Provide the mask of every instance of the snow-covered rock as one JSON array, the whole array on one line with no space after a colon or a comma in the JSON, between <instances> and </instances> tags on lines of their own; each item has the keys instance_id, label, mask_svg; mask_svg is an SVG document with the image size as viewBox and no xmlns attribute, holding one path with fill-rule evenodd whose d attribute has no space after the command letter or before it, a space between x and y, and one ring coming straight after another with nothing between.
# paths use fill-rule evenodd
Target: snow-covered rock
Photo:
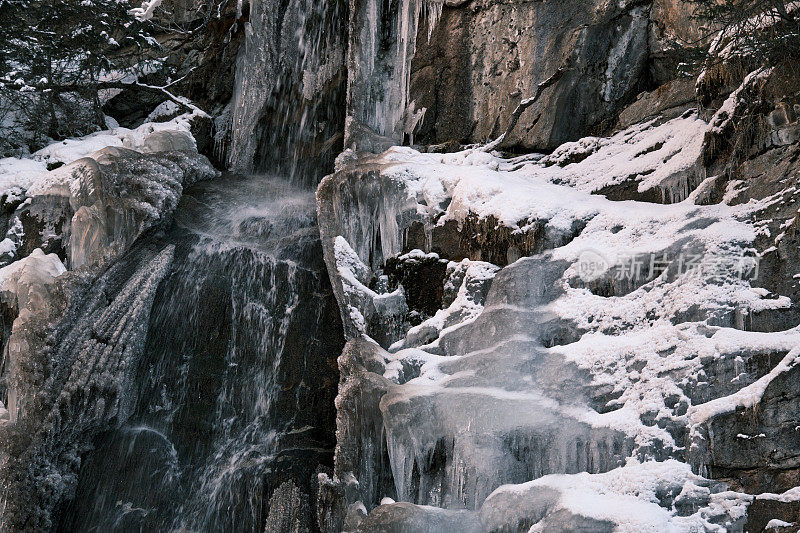
<instances>
[{"instance_id":1,"label":"snow-covered rock","mask_svg":"<svg viewBox=\"0 0 800 533\"><path fill-rule=\"evenodd\" d=\"M520 523L531 524L530 532L569 530L580 524L588 531L610 531L632 533L647 531L707 531L719 527L721 531L738 530L743 526L749 497L725 491L723 484L708 481L692 473L688 465L673 460L641 463L632 459L624 466L603 474L548 475L521 485L503 486L494 491L482 506L480 513L485 530L492 531L507 529L513 530Z\"/></svg>"},{"instance_id":2,"label":"snow-covered rock","mask_svg":"<svg viewBox=\"0 0 800 533\"><path fill-rule=\"evenodd\" d=\"M67 270L56 254L45 255L40 249L36 249L27 257L0 269L0 300L3 304L18 309L19 317L24 317L30 314L38 312L47 299L46 292L54 279Z\"/></svg>"},{"instance_id":3,"label":"snow-covered rock","mask_svg":"<svg viewBox=\"0 0 800 533\"><path fill-rule=\"evenodd\" d=\"M6 203L11 202L20 195L28 198L6 222L6 244L3 257L7 261L22 257L37 247L58 253L71 269L97 260L105 254L122 251L147 229L162 219L168 219L177 204L183 188L197 181L218 175L206 158L197 153L194 140L189 131L191 115L182 115L168 122L144 124L135 130L120 128L93 134L80 139L69 139L49 146L35 153L30 160L4 159L0 166L0 185L7 184ZM46 167L62 164L49 172Z\"/></svg>"},{"instance_id":4,"label":"snow-covered rock","mask_svg":"<svg viewBox=\"0 0 800 533\"><path fill-rule=\"evenodd\" d=\"M673 120L641 123L609 138L588 138L562 147L549 156L506 159L472 149L444 156L395 147L380 156L341 156L337 173L325 179L318 190L319 218L327 261L340 269L331 269L334 288L379 283L382 269L409 252L420 260L434 251L442 259L462 260L446 252L466 253L468 266L498 246L489 236L505 232L527 243L520 259L504 253L501 271L489 264L482 271L492 282L485 299L442 301L440 311L412 329L387 353L366 339L349 341L372 354L356 373L343 368L338 439L352 444L337 450L337 464L360 465L346 469L358 482L357 493L340 492L347 502L361 501L371 513L362 524L436 523L425 506L472 509L485 520L490 509L500 509L490 530L518 527L544 531L577 524L608 531L741 529L751 496L728 492L706 479L716 466L746 468L731 458L768 454L774 462L790 460L789 421L774 408L754 418L758 405L774 405L781 390L793 407L800 394L789 382L796 380L797 329L767 333L742 331L751 325L789 311L792 301L758 286L758 227L752 221L781 200L780 196L738 205L695 205L695 191L702 179L701 158L708 125L691 112ZM396 494L375 487L375 472L386 472L377 450L385 444ZM409 514L407 503L376 507L383 496L421 505ZM613 201L616 191L641 201ZM369 420L370 432L350 433ZM350 336L369 335L363 328L348 330ZM760 428L779 440L758 438ZM766 450L771 442L779 442L779 452ZM353 394L371 383L370 394ZM715 443L722 437L731 455ZM643 489L653 483L657 497ZM359 265L342 273L342 264ZM447 515L454 525L462 519Z\"/></svg>"}]
</instances>

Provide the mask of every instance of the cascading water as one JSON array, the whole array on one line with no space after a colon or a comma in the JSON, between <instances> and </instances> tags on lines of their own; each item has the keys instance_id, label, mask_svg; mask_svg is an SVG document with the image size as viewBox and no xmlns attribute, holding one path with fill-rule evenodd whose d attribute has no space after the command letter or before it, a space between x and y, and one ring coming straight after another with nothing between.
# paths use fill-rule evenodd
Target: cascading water
<instances>
[{"instance_id":1,"label":"cascading water","mask_svg":"<svg viewBox=\"0 0 800 533\"><path fill-rule=\"evenodd\" d=\"M245 43L240 52L230 118L229 165L241 173L197 185L185 191L172 220L152 229L114 263L85 273L52 337L55 366L27 436L24 424L12 436L27 454L4 471L4 502L12 502L7 523L11 530L46 529L69 531L259 531L313 528L316 472L333 465L336 396L338 381L336 358L343 348L343 327L323 260L312 188L329 169L343 142L346 91L345 56L349 5L347 1L253 0ZM387 128L405 113L409 63L423 7L438 14L442 3L404 0L368 25L374 39L390 23L393 74L379 82L382 87L400 87L400 100L391 97L369 114ZM390 113L384 106L403 105Z\"/></svg>"},{"instance_id":2,"label":"cascading water","mask_svg":"<svg viewBox=\"0 0 800 533\"><path fill-rule=\"evenodd\" d=\"M240 49L230 119L229 166L247 176L233 175L186 190L163 242L175 248L173 262L154 299L143 356L135 368L135 409L124 425L99 437L81 467L74 499L59 510L61 530L134 531L262 531L278 531L312 524L315 471L333 464L335 417L334 399L338 382L336 359L343 345L342 326L322 257L312 188L330 168L341 146L344 118L347 1L251 0L244 46ZM254 171L271 175L248 175Z\"/></svg>"},{"instance_id":3,"label":"cascading water","mask_svg":"<svg viewBox=\"0 0 800 533\"><path fill-rule=\"evenodd\" d=\"M102 436L82 467L75 499L60 515L63 530L138 531L260 531L270 510L269 499L276 487L289 480L308 496L316 468L332 463L336 376L335 359L341 348L341 325L322 261L312 193L278 178L231 176L194 187L184 195L165 240L175 246L175 259L154 300L143 357L135 370L136 409L125 425Z\"/></svg>"},{"instance_id":4,"label":"cascading water","mask_svg":"<svg viewBox=\"0 0 800 533\"><path fill-rule=\"evenodd\" d=\"M344 57L347 46L347 0L316 1L312 0L284 0L280 1L252 0L245 38L237 60L236 81L231 110L229 166L239 172L279 172L314 186L321 178L320 169L332 166L333 158L341 151L345 109L346 79Z\"/></svg>"}]
</instances>

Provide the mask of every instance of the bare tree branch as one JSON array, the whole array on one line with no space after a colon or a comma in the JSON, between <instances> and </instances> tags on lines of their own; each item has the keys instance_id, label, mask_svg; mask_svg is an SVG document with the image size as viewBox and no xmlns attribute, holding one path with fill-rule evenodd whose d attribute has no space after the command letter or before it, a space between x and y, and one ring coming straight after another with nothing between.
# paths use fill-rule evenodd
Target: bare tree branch
<instances>
[{"instance_id":1,"label":"bare tree branch","mask_svg":"<svg viewBox=\"0 0 800 533\"><path fill-rule=\"evenodd\" d=\"M38 93L49 93L53 94L70 93L84 94L100 90L115 89L136 89L148 92L158 93L177 104L182 109L189 112L195 112L202 115L208 115L204 111L193 104L187 99L174 94L167 89L184 79L180 78L164 86L149 85L138 82L107 81L83 84L79 83L55 84L48 83L28 85L5 84L0 86L0 91L9 90L20 92L28 91Z\"/></svg>"}]
</instances>

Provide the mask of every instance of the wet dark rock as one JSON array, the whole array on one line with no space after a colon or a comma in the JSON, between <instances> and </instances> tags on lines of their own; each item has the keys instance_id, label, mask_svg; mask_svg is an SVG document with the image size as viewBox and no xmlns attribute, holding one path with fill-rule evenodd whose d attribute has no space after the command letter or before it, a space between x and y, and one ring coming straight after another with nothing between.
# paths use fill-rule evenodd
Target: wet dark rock
<instances>
[{"instance_id":1,"label":"wet dark rock","mask_svg":"<svg viewBox=\"0 0 800 533\"><path fill-rule=\"evenodd\" d=\"M104 453L92 454L82 467L80 477L93 479L94 483L79 483L75 496L76 501L109 502L107 506L98 505L90 512L82 512L73 505L66 505L61 512L63 530L87 530L93 527L107 531L131 531L157 528L158 510L170 504L169 496L180 490L178 482L180 471L175 448L166 436L153 429L145 427L125 427L99 438L95 446ZM139 468L136 462L129 461L129 457L136 457L139 463L150 465L149 469ZM144 499L138 496L144 494Z\"/></svg>"},{"instance_id":2,"label":"wet dark rock","mask_svg":"<svg viewBox=\"0 0 800 533\"><path fill-rule=\"evenodd\" d=\"M496 137L504 130L510 115L519 102L533 93L535 86L561 67L570 69L556 86L545 92L539 103L524 114L507 145L526 150L546 150L606 127L620 109L647 85L647 53L649 6L629 2L597 6L596 2L578 0L558 3L502 3L479 1L452 8L445 6L430 41L420 38L412 65L410 101L427 110L414 140L432 144L453 139L474 142Z\"/></svg>"},{"instance_id":3,"label":"wet dark rock","mask_svg":"<svg viewBox=\"0 0 800 533\"><path fill-rule=\"evenodd\" d=\"M800 372L796 367L778 375L767 387L761 400L751 409L738 409L734 412L713 418L708 424L709 446L711 460L708 465L714 477L731 481L733 486L751 494L766 492L781 493L800 484L800 453L797 448L798 434L796 413L800 412L800 387L797 380Z\"/></svg>"},{"instance_id":4,"label":"wet dark rock","mask_svg":"<svg viewBox=\"0 0 800 533\"><path fill-rule=\"evenodd\" d=\"M394 258L389 258L383 270L389 278L390 287L402 285L409 310L418 313L420 317L431 317L442 307L445 276L447 271L447 260L442 260L437 255L407 254Z\"/></svg>"},{"instance_id":5,"label":"wet dark rock","mask_svg":"<svg viewBox=\"0 0 800 533\"><path fill-rule=\"evenodd\" d=\"M795 501L791 502L784 502L763 498L756 497L748 508L748 514L747 521L744 528L745 533L752 533L761 532L766 530L766 526L771 520L776 519L792 524L796 524L800 521L800 502ZM797 528L793 525L786 528L779 528L771 530L777 532L789 532Z\"/></svg>"},{"instance_id":6,"label":"wet dark rock","mask_svg":"<svg viewBox=\"0 0 800 533\"><path fill-rule=\"evenodd\" d=\"M123 89L119 94L110 99L104 104L102 109L103 113L111 117L117 121L120 126L128 128L135 128L141 125L152 111L161 103L165 101L165 97L154 92L135 90L137 89Z\"/></svg>"}]
</instances>

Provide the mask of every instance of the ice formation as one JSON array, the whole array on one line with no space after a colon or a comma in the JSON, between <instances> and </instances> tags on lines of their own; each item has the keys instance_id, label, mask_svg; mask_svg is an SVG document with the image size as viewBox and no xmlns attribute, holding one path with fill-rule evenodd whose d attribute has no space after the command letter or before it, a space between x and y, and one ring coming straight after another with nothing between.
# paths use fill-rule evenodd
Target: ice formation
<instances>
[{"instance_id":1,"label":"ice formation","mask_svg":"<svg viewBox=\"0 0 800 533\"><path fill-rule=\"evenodd\" d=\"M227 158L231 168L240 172L265 171L276 174L281 172L301 181L317 183L318 162L332 160L333 138L345 122L341 112L344 105L343 76L346 35L344 31L347 6L345 1L315 2L307 0L292 0L283 4L260 0L254 0L250 5L249 20L246 24L244 42L239 51L229 124L225 125L231 140ZM311 169L314 176L305 176Z\"/></svg>"},{"instance_id":2,"label":"ice formation","mask_svg":"<svg viewBox=\"0 0 800 533\"><path fill-rule=\"evenodd\" d=\"M427 27L428 39L435 28L444 4L444 0L394 0L388 3L375 0L366 0L353 4L357 7L351 11L350 29L358 33L355 42L359 43L359 47L350 47L348 59L349 73L348 91L350 95L348 115L360 125L366 126L374 134L391 140L396 144L402 144L406 135L413 141L413 134L417 123L425 113L425 109L417 110L410 98L411 61L414 55L418 35L426 36L420 29L420 23ZM347 135L358 145L355 129L351 124Z\"/></svg>"},{"instance_id":3,"label":"ice formation","mask_svg":"<svg viewBox=\"0 0 800 533\"><path fill-rule=\"evenodd\" d=\"M134 376L144 350L150 313L158 288L172 265L176 246L140 239L148 230L169 223L185 186L219 175L196 150L185 115L169 123L147 124L136 130L119 129L48 147L33 157L41 162L40 173L27 182L14 200L14 189L5 196L13 212L7 237L9 254L28 254L0 270L0 298L4 315L12 319L4 360L8 405L2 412L4 452L0 453L4 527L44 529L52 527L53 509L77 488L81 457L93 447L96 436L118 426L132 414L136 401ZM55 249L56 254L29 248L37 242ZM68 163L49 172L43 166L57 162ZM31 166L20 163L3 168L13 174L18 168ZM17 449L13 457L4 450Z\"/></svg>"},{"instance_id":4,"label":"ice formation","mask_svg":"<svg viewBox=\"0 0 800 533\"><path fill-rule=\"evenodd\" d=\"M7 392L8 396L7 409L8 420L14 422L23 414L24 408L37 393L37 384L26 379L26 371L28 352L36 337L30 333L31 325L38 319L45 319L57 311L51 306L56 289L56 279L67 270L56 254L44 254L40 249L36 249L28 256L0 269L0 302L16 316L11 326L11 332L7 341L8 347L5 359Z\"/></svg>"},{"instance_id":5,"label":"ice formation","mask_svg":"<svg viewBox=\"0 0 800 533\"><path fill-rule=\"evenodd\" d=\"M81 304L71 308L55 333L39 346L30 342L19 356L26 370L25 379L37 384L37 394L31 395L24 410L25 414L4 438L25 450L12 462L5 457L0 469L3 480L2 500L6 528L52 528L51 513L62 497L76 488L80 454L91 448L91 438L130 415L133 365L144 347L146 331L140 324L147 321L157 287L168 271L174 248L168 247L138 255L133 263L121 262L107 272L83 296ZM123 273L133 267L136 273L127 280Z\"/></svg>"},{"instance_id":6,"label":"ice formation","mask_svg":"<svg viewBox=\"0 0 800 533\"><path fill-rule=\"evenodd\" d=\"M750 220L780 198L740 205L696 205L689 194L703 179L698 170L708 124L691 112L675 119L639 124L609 138L588 138L562 147L549 156L508 159L470 149L454 154L433 154L397 147L352 167L343 155L337 173L325 179L318 192L324 246L329 234L336 245L325 249L340 267L333 286L362 287L380 299L380 269L392 256L401 261L428 258L451 222L464 231L474 219L487 220L538 241L544 253L519 259L504 268L468 259L450 264L449 285L457 268L466 272L457 297L390 346L384 338L351 343L340 361L343 378L339 408L360 421L339 419L339 441L349 443L355 430L370 447L355 453L348 443L337 457L336 477L325 482L372 511L359 528L391 523L430 526L440 520L471 530L527 529L543 532L575 524L608 531L716 530L741 528L751 498L702 477L715 451L709 440L717 419L742 407L753 407L775 380L795 368L797 329L767 333L743 331L760 316L788 309L789 299L752 286L757 229ZM631 181L635 199L654 189L667 204L611 200L598 194ZM471 300L466 286L471 268L476 278L492 281L486 297ZM423 248L402 256L414 223L424 226ZM587 277L583 268L587 255L603 258L603 268ZM767 371L759 370L759 361L776 355L784 360ZM470 510L475 514L445 514L437 508ZM391 475L392 491L374 492ZM384 496L419 506L380 501ZM332 200L338 210L326 211L324 203ZM373 449L377 440L386 444L385 452ZM688 257L698 258L696 267L688 268ZM364 306L353 302L353 316Z\"/></svg>"}]
</instances>

